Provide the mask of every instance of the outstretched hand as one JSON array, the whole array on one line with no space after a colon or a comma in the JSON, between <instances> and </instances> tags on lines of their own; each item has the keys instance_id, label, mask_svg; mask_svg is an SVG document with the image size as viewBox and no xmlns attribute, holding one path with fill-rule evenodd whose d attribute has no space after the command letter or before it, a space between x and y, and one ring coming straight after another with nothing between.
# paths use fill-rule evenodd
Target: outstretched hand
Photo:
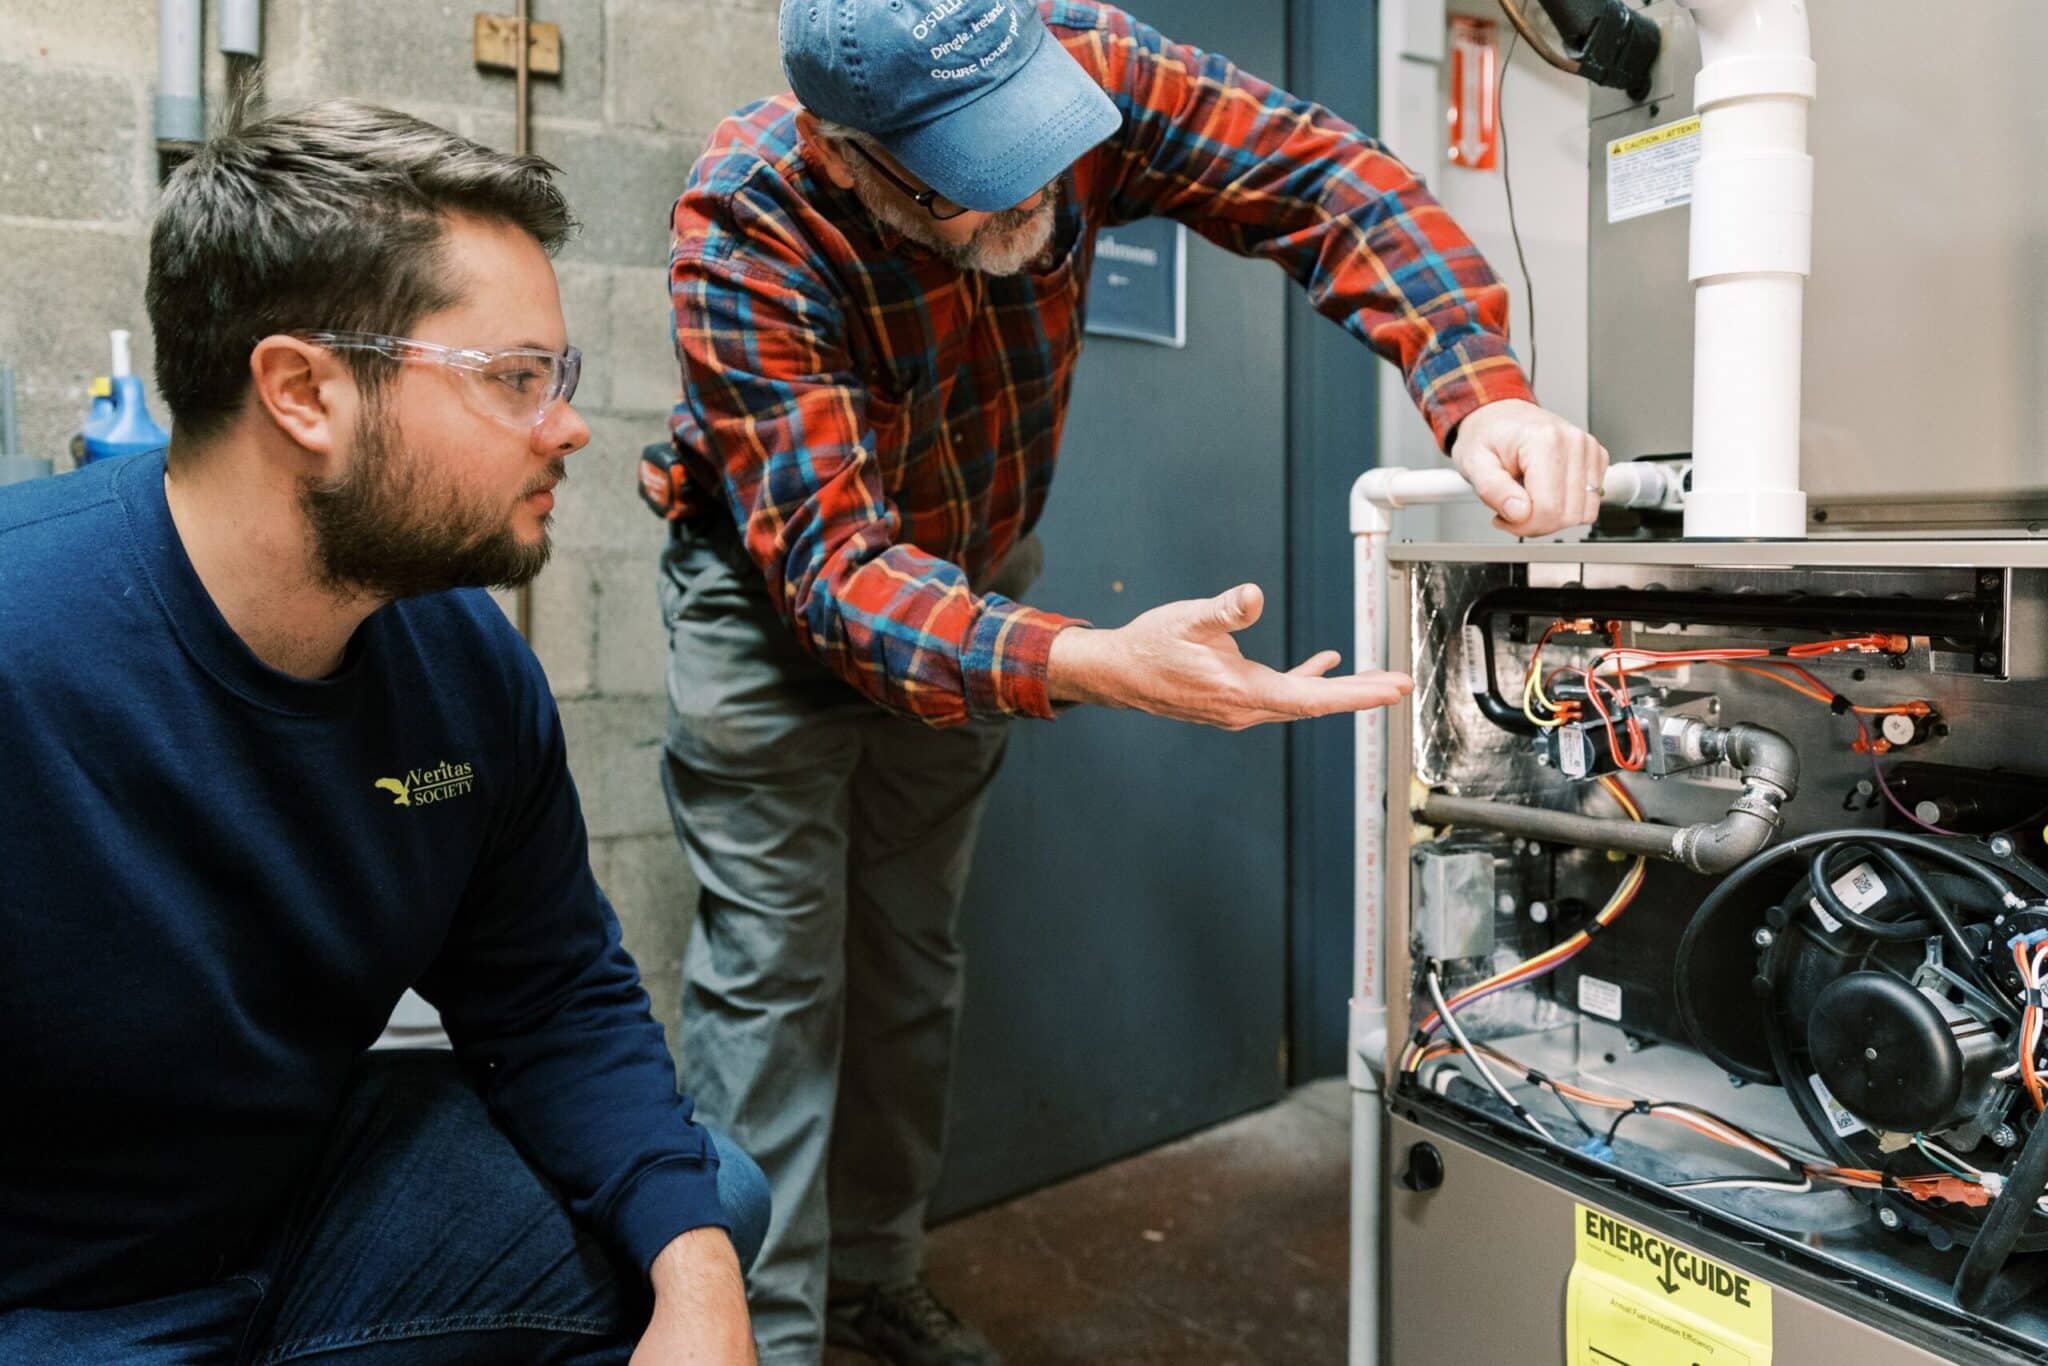
<instances>
[{"instance_id":1,"label":"outstretched hand","mask_svg":"<svg viewBox=\"0 0 2048 1366\"><path fill-rule=\"evenodd\" d=\"M1260 724L1365 710L1391 705L1414 688L1408 676L1380 671L1331 677L1341 658L1336 650L1321 651L1284 673L1245 658L1233 636L1257 622L1263 610L1263 593L1256 585L1244 584L1213 598L1172 602L1153 609L1112 631L1070 627L1055 638L1049 663L1048 685L1054 699L1137 709L1165 717L1236 731Z\"/></svg>"}]
</instances>

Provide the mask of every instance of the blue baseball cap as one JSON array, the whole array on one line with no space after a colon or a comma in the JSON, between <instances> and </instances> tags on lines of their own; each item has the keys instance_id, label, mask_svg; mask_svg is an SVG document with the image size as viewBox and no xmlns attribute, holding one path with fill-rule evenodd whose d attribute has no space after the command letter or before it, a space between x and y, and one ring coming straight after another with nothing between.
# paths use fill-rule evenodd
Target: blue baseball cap
<instances>
[{"instance_id":1,"label":"blue baseball cap","mask_svg":"<svg viewBox=\"0 0 2048 1366\"><path fill-rule=\"evenodd\" d=\"M863 131L878 140L903 166L940 194L973 211L996 212L1028 199L1119 128L1122 118L1108 96L1047 30L1032 0L782 0L779 34L784 69L800 102L820 118Z\"/></svg>"}]
</instances>

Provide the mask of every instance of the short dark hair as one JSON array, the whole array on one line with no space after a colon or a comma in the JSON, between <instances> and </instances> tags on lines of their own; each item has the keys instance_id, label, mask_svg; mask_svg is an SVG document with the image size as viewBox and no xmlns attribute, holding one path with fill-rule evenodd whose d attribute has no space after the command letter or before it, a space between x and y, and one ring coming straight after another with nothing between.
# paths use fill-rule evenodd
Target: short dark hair
<instances>
[{"instance_id":1,"label":"short dark hair","mask_svg":"<svg viewBox=\"0 0 2048 1366\"><path fill-rule=\"evenodd\" d=\"M226 427L246 399L251 348L265 336L309 328L403 334L421 318L460 302L442 255L448 215L468 214L522 228L551 253L574 231L574 220L553 178L558 168L537 156L504 154L402 113L341 99L247 122L250 88L234 94L220 131L169 178L152 228L146 299L154 335L158 388L182 433L203 439ZM346 352L360 379L373 388L384 373L369 352Z\"/></svg>"}]
</instances>

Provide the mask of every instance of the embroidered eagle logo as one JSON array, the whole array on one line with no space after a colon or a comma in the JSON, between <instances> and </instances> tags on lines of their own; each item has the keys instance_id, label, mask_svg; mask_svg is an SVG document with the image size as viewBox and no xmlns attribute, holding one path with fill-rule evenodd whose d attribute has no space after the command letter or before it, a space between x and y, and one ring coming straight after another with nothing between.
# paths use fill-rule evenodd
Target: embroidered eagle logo
<instances>
[{"instance_id":1,"label":"embroidered eagle logo","mask_svg":"<svg viewBox=\"0 0 2048 1366\"><path fill-rule=\"evenodd\" d=\"M398 806L410 806L410 797L408 784L400 780L391 778L380 778L375 781L374 787L379 790L390 791L394 796L394 804Z\"/></svg>"}]
</instances>

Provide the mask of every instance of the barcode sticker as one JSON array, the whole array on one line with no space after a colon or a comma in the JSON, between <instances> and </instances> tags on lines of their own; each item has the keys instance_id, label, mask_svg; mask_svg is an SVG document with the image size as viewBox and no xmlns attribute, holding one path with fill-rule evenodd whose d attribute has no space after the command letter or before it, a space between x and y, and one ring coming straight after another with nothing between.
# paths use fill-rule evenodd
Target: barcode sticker
<instances>
[{"instance_id":1,"label":"barcode sticker","mask_svg":"<svg viewBox=\"0 0 2048 1366\"><path fill-rule=\"evenodd\" d=\"M1486 666L1487 636L1477 625L1468 625L1463 628L1463 660L1467 689L1476 696L1486 694L1489 688Z\"/></svg>"},{"instance_id":2,"label":"barcode sticker","mask_svg":"<svg viewBox=\"0 0 2048 1366\"><path fill-rule=\"evenodd\" d=\"M1867 1126L1844 1108L1833 1096L1820 1077L1816 1072L1809 1077L1810 1086L1821 1105L1836 1135L1840 1137L1846 1137L1867 1130Z\"/></svg>"},{"instance_id":3,"label":"barcode sticker","mask_svg":"<svg viewBox=\"0 0 2048 1366\"><path fill-rule=\"evenodd\" d=\"M1885 899L1888 889L1872 865L1866 861L1832 881L1831 887L1837 897L1852 911L1864 912ZM1839 932L1843 923L1828 912L1818 898L1811 898L1808 905L1825 930L1831 934Z\"/></svg>"},{"instance_id":4,"label":"barcode sticker","mask_svg":"<svg viewBox=\"0 0 2048 1366\"><path fill-rule=\"evenodd\" d=\"M1868 909L1884 899L1888 890L1870 863L1860 864L1834 881L1832 887L1838 897L1853 910L1860 912Z\"/></svg>"},{"instance_id":5,"label":"barcode sticker","mask_svg":"<svg viewBox=\"0 0 2048 1366\"><path fill-rule=\"evenodd\" d=\"M1619 1023L1623 1016L1623 993L1620 985L1582 973L1578 979L1577 990L1577 1005L1582 1012Z\"/></svg>"}]
</instances>

